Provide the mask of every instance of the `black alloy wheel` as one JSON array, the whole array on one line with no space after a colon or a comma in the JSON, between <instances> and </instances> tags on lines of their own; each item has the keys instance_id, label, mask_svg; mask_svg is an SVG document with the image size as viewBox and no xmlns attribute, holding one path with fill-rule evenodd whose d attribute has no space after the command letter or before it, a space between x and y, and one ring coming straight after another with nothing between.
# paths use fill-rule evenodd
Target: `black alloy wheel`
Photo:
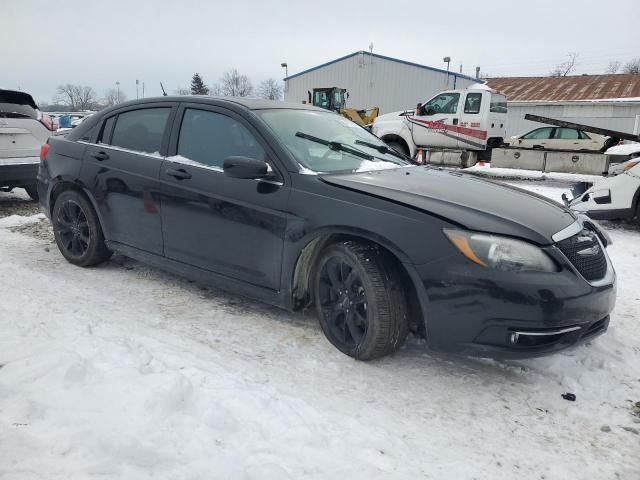
<instances>
[{"instance_id":1,"label":"black alloy wheel","mask_svg":"<svg viewBox=\"0 0 640 480\"><path fill-rule=\"evenodd\" d=\"M58 232L62 246L70 256L77 258L81 257L87 252L90 242L90 234L88 220L80 205L73 200L69 199L63 203L56 216L56 222L58 226Z\"/></svg>"},{"instance_id":2,"label":"black alloy wheel","mask_svg":"<svg viewBox=\"0 0 640 480\"><path fill-rule=\"evenodd\" d=\"M376 246L355 241L345 241L330 245L320 254L315 266L313 281L313 292L317 312L322 329L329 341L342 352L359 360L368 360L381 357L395 351L402 346L408 333L407 296L399 272L397 262L386 252Z\"/></svg>"},{"instance_id":3,"label":"black alloy wheel","mask_svg":"<svg viewBox=\"0 0 640 480\"><path fill-rule=\"evenodd\" d=\"M68 190L63 192L56 198L51 218L56 242L61 253L72 264L85 267L98 264L107 259L113 254L106 246L102 229L100 223L93 207L87 198L80 192L73 190Z\"/></svg>"},{"instance_id":4,"label":"black alloy wheel","mask_svg":"<svg viewBox=\"0 0 640 480\"><path fill-rule=\"evenodd\" d=\"M320 274L319 302L323 317L325 318L332 337L336 338L344 347L353 348L360 345L367 332L368 323L367 296L360 276L351 264L341 257L332 257L324 264Z\"/></svg>"}]
</instances>

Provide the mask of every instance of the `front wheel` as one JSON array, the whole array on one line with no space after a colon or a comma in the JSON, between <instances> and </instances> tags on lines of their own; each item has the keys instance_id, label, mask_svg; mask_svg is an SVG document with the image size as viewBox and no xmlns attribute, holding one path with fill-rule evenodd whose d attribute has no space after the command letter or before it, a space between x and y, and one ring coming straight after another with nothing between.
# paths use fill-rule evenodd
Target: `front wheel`
<instances>
[{"instance_id":1,"label":"front wheel","mask_svg":"<svg viewBox=\"0 0 640 480\"><path fill-rule=\"evenodd\" d=\"M52 214L52 221L55 239L61 253L70 263L84 267L95 265L108 259L112 254L105 245L102 229L94 209L86 197L77 191L70 190L62 193L56 199Z\"/></svg>"},{"instance_id":2,"label":"front wheel","mask_svg":"<svg viewBox=\"0 0 640 480\"><path fill-rule=\"evenodd\" d=\"M395 351L402 346L408 333L407 300L396 264L390 255L373 246L351 241L346 241L329 246L320 256L316 265L314 280L314 295L317 312L322 329L329 341L342 352L359 360L369 360L381 357Z\"/></svg>"}]
</instances>

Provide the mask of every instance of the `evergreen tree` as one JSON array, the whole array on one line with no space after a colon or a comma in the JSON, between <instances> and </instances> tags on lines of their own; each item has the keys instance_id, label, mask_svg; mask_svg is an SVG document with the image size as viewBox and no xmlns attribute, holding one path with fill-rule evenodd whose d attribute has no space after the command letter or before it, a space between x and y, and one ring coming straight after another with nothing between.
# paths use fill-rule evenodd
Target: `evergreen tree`
<instances>
[{"instance_id":1,"label":"evergreen tree","mask_svg":"<svg viewBox=\"0 0 640 480\"><path fill-rule=\"evenodd\" d=\"M201 76L197 73L195 73L192 78L191 83L191 94L196 95L209 95L209 90L204 83Z\"/></svg>"}]
</instances>

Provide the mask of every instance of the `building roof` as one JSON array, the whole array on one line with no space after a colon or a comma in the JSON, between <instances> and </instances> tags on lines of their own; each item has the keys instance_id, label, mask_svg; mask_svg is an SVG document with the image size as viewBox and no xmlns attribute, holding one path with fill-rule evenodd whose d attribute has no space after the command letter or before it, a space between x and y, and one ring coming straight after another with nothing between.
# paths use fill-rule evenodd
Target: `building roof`
<instances>
[{"instance_id":1,"label":"building roof","mask_svg":"<svg viewBox=\"0 0 640 480\"><path fill-rule=\"evenodd\" d=\"M611 99L622 100L626 98L637 100L640 95L640 75L626 74L606 74L604 75L590 75L555 77L508 77L487 79L487 84L492 88L504 93L510 102L541 101L559 101L604 100Z\"/></svg>"},{"instance_id":2,"label":"building roof","mask_svg":"<svg viewBox=\"0 0 640 480\"><path fill-rule=\"evenodd\" d=\"M429 66L419 64L391 57L363 51L358 51L330 61L289 76L284 79L285 81L313 71L358 55L363 54L376 58L391 61L424 69L441 73L449 73L449 75L470 80L478 80L474 77L473 77L451 71L448 72L445 70Z\"/></svg>"}]
</instances>

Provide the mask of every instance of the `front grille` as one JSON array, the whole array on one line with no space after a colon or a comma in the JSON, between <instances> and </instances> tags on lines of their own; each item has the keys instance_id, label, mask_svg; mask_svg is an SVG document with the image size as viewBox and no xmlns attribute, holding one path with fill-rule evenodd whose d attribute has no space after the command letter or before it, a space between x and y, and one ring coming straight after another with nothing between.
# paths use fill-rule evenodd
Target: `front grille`
<instances>
[{"instance_id":1,"label":"front grille","mask_svg":"<svg viewBox=\"0 0 640 480\"><path fill-rule=\"evenodd\" d=\"M580 233L559 242L556 245L564 254L586 280L590 281L599 280L605 276L607 268L607 262L605 254L595 232L585 227Z\"/></svg>"}]
</instances>

